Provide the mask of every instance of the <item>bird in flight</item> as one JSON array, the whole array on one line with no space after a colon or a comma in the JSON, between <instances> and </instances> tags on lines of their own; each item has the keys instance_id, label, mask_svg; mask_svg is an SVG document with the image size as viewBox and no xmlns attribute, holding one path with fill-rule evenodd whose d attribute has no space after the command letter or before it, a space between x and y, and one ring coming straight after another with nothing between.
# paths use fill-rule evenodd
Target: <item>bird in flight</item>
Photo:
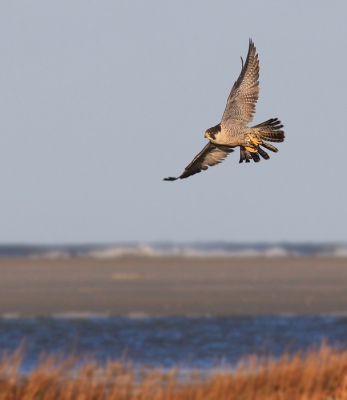
<instances>
[{"instance_id":1,"label":"bird in flight","mask_svg":"<svg viewBox=\"0 0 347 400\"><path fill-rule=\"evenodd\" d=\"M279 151L276 147L266 142L283 142L285 137L282 124L277 118L273 118L252 127L246 125L253 120L253 118L259 94L259 61L254 44L250 38L248 53L245 64L242 62L242 70L237 80L234 84L229 95L223 115L220 123L205 132L205 137L210 141L185 169L183 173L178 177L170 177L163 179L166 181L174 181L178 179L183 179L207 169L211 166L221 163L235 147L240 146L240 164L244 161L247 163L252 159L256 162L260 161L260 156L266 160L270 158L268 154L263 148L275 152Z\"/></svg>"}]
</instances>

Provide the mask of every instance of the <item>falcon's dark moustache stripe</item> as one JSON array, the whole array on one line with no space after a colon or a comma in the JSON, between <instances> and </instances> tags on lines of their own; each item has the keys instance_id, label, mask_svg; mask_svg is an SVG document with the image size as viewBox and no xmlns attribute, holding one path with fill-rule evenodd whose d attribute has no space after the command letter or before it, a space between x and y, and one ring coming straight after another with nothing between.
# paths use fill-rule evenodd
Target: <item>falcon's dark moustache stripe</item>
<instances>
[{"instance_id":1,"label":"falcon's dark moustache stripe","mask_svg":"<svg viewBox=\"0 0 347 400\"><path fill-rule=\"evenodd\" d=\"M206 133L207 131L214 140L216 133L219 133L221 130L221 125L219 122L219 124L211 128L207 129Z\"/></svg>"}]
</instances>

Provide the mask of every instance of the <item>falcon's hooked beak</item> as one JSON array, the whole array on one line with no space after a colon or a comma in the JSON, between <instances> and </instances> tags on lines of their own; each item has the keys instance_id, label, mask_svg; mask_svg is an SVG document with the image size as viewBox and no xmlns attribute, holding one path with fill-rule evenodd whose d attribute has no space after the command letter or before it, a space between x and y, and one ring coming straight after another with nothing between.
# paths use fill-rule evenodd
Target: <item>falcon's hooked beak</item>
<instances>
[{"instance_id":1,"label":"falcon's hooked beak","mask_svg":"<svg viewBox=\"0 0 347 400\"><path fill-rule=\"evenodd\" d=\"M207 132L206 131L204 137L210 139L210 134Z\"/></svg>"}]
</instances>

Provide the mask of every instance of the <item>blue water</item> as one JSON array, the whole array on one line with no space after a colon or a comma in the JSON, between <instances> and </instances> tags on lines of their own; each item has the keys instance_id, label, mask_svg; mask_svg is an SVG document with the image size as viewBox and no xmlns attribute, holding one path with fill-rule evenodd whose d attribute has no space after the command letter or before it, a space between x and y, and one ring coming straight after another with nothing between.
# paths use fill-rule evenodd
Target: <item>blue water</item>
<instances>
[{"instance_id":1,"label":"blue water","mask_svg":"<svg viewBox=\"0 0 347 400\"><path fill-rule=\"evenodd\" d=\"M204 369L226 365L232 365L244 355L251 354L263 355L271 353L277 357L286 351L306 350L319 345L324 338L330 344L344 346L347 342L347 317L331 316L259 316L255 317L215 317L205 318L169 317L140 319L118 318L63 319L47 318L17 319L9 320L0 318L0 352L15 350L25 339L26 354L22 370L27 371L36 365L39 355L44 351L50 353L63 352L68 355L72 350L79 354L91 354L100 360L125 358L139 365L161 366L168 368L175 366Z\"/></svg>"}]
</instances>

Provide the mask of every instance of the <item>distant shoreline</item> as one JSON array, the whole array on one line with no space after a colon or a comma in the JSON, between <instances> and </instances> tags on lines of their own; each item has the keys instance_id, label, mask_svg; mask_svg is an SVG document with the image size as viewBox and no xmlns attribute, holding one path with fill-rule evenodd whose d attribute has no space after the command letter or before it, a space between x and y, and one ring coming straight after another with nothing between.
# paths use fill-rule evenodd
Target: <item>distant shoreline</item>
<instances>
[{"instance_id":1,"label":"distant shoreline","mask_svg":"<svg viewBox=\"0 0 347 400\"><path fill-rule=\"evenodd\" d=\"M207 257L209 258L124 256L117 258L100 258L82 257L60 258L0 258L0 316L13 316L26 317L30 316L77 315L89 314L111 316L185 316L274 315L347 314L347 258L341 257Z\"/></svg>"},{"instance_id":2,"label":"distant shoreline","mask_svg":"<svg viewBox=\"0 0 347 400\"><path fill-rule=\"evenodd\" d=\"M218 241L216 242L174 243L128 243L94 244L63 244L59 245L21 244L0 244L0 257L33 257L54 258L87 257L107 259L128 256L151 257L185 257L189 258L216 257L222 258L235 257L241 258L246 257L264 257L313 256L336 257L347 257L347 243L289 243L285 242L271 243L239 243Z\"/></svg>"}]
</instances>

